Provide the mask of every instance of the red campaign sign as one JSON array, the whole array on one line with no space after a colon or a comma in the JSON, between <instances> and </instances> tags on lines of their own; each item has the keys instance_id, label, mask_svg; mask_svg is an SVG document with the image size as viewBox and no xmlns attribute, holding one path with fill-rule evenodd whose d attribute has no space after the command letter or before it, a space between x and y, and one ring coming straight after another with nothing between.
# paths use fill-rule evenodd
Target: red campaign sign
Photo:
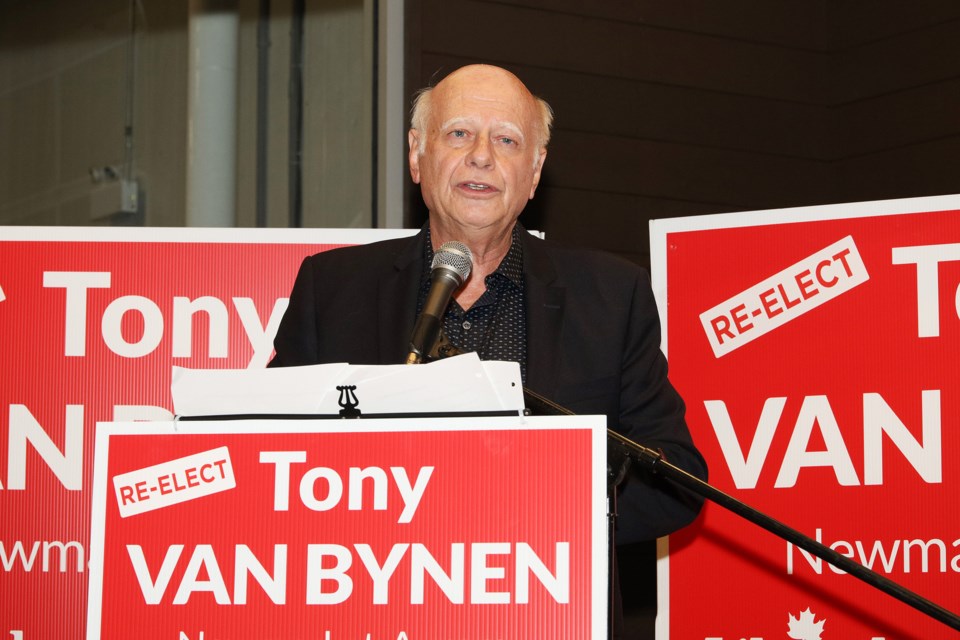
<instances>
[{"instance_id":1,"label":"red campaign sign","mask_svg":"<svg viewBox=\"0 0 960 640\"><path fill-rule=\"evenodd\" d=\"M175 365L196 368L262 367L271 355L271 341L302 257L331 247L407 235L414 231L364 231L233 229L85 229L0 227L0 502L0 635L27 640L62 640L83 637L86 601L94 427L98 421L170 417L170 369Z\"/></svg>"},{"instance_id":2,"label":"red campaign sign","mask_svg":"<svg viewBox=\"0 0 960 640\"><path fill-rule=\"evenodd\" d=\"M960 514L955 507L960 497L960 366L960 197L945 197L737 214L658 222L654 228L656 285L661 302L672 380L688 403L688 422L710 466L711 484L951 611L960 611ZM938 639L956 636L949 628L716 505L707 505L698 523L670 538L668 616L661 612L657 637L723 640L746 638L813 640Z\"/></svg>"},{"instance_id":3,"label":"red campaign sign","mask_svg":"<svg viewBox=\"0 0 960 640\"><path fill-rule=\"evenodd\" d=\"M601 416L552 418L384 419L108 424L98 426L94 497L88 640L132 637L164 639L223 638L418 640L436 638L584 639L605 637L606 597L605 470L605 422Z\"/></svg>"}]
</instances>

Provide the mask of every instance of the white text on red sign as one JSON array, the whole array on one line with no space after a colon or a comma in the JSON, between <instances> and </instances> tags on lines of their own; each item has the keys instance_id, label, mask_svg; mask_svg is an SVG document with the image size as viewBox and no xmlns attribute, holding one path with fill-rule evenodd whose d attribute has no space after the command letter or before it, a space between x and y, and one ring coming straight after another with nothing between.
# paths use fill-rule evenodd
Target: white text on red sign
<instances>
[{"instance_id":1,"label":"white text on red sign","mask_svg":"<svg viewBox=\"0 0 960 640\"><path fill-rule=\"evenodd\" d=\"M193 356L193 316L200 312L209 318L208 358L227 358L230 332L230 313L224 301L214 296L203 296L195 299L179 296L173 298L172 318L165 318L160 305L150 298L139 295L124 295L114 299L103 310L100 319L101 336L108 349L121 357L136 358L147 356L155 351L168 333L172 334L172 357L189 358ZM90 289L110 289L112 280L110 272L44 272L43 288L65 289L64 328L64 355L70 357L82 357L86 355L88 315L88 293ZM288 298L277 298L266 325L262 323L252 298L234 296L232 303L254 352L248 367L264 366L272 353L272 341L288 303ZM142 334L135 340L127 340L121 328L124 317L129 314L139 316L143 324Z\"/></svg>"},{"instance_id":2,"label":"white text on red sign","mask_svg":"<svg viewBox=\"0 0 960 640\"><path fill-rule=\"evenodd\" d=\"M701 323L716 357L722 356L791 321L867 281L869 276L852 237L847 237L813 254L704 312L700 316Z\"/></svg>"},{"instance_id":3,"label":"white text on red sign","mask_svg":"<svg viewBox=\"0 0 960 640\"><path fill-rule=\"evenodd\" d=\"M313 511L328 511L340 504L345 492L344 483L340 473L328 467L312 467L303 472L298 483L298 495L303 505ZM388 501L388 478L385 470L379 467L351 467L347 473L347 510L356 511L363 509L363 480L372 480L374 487L373 510L386 510ZM274 511L285 511L289 510L290 485L293 466L307 462L307 451L264 451L260 453L260 463L275 465L274 484ZM410 523L416 512L434 470L432 466L419 467L415 481L411 483L405 467L390 467L391 476L404 504L397 521L400 525ZM323 489L323 498L317 498L317 491Z\"/></svg>"},{"instance_id":4,"label":"white text on red sign","mask_svg":"<svg viewBox=\"0 0 960 640\"><path fill-rule=\"evenodd\" d=\"M126 517L158 509L235 488L236 484L228 449L222 447L115 476L113 482L120 515Z\"/></svg>"},{"instance_id":5,"label":"white text on red sign","mask_svg":"<svg viewBox=\"0 0 960 640\"><path fill-rule=\"evenodd\" d=\"M449 567L444 567L436 551L420 543L395 543L385 557L377 557L371 545L358 543L349 547L335 544L308 544L306 550L306 582L305 605L339 605L353 596L356 584L372 584L371 604L382 605L390 604L390 594L404 578L396 576L398 567L404 565L409 576L401 591L410 604L423 605L428 585L433 584L447 601L454 604L488 605L527 604L535 584L539 584L556 603L569 604L571 595L570 542L557 541L553 550L553 570L527 542L455 542L448 545ZM232 555L207 544L197 545L190 551L183 574L176 570L187 546L183 544L169 545L159 566L151 570L142 545L127 544L126 549L146 604L154 606L169 602L175 605L187 605L194 593L204 597L212 593L218 605L245 605L248 600L248 583L255 582L274 604L287 604L289 548L286 544L274 544L271 562L262 562L247 545L236 544ZM173 576L182 576L171 598ZM232 586L225 577L232 574L234 578ZM507 576L510 564L514 575Z\"/></svg>"},{"instance_id":6,"label":"white text on red sign","mask_svg":"<svg viewBox=\"0 0 960 640\"><path fill-rule=\"evenodd\" d=\"M916 264L917 293L918 337L938 337L940 333L940 263L960 261L960 244L949 244L903 247L897 247L892 249L892 263L896 265ZM960 319L960 282L955 289L954 302L957 318Z\"/></svg>"},{"instance_id":7,"label":"white text on red sign","mask_svg":"<svg viewBox=\"0 0 960 640\"><path fill-rule=\"evenodd\" d=\"M943 480L942 425L941 394L939 390L921 390L922 435L919 441L880 393L863 393L862 442L850 446L847 442L853 431L852 426L842 430L827 396L803 396L774 486L779 489L795 487L801 470L807 468L832 468L839 486L884 485L884 460L895 450L902 454L925 483L940 484ZM785 396L765 399L755 430L749 423L735 428L725 402L721 400L706 400L704 406L721 448L728 469L738 490L756 488L788 400ZM863 452L863 479L859 477L850 452L851 448ZM810 445L816 430L824 443L823 447ZM752 441L742 443L737 433L752 433Z\"/></svg>"}]
</instances>

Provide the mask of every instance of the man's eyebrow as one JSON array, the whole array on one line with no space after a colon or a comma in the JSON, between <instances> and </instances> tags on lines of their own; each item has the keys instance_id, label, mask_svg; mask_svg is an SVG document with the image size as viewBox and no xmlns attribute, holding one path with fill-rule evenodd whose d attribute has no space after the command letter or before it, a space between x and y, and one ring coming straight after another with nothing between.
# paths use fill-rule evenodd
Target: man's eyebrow
<instances>
[{"instance_id":1,"label":"man's eyebrow","mask_svg":"<svg viewBox=\"0 0 960 640\"><path fill-rule=\"evenodd\" d=\"M461 117L455 117L448 120L443 123L440 128L441 130L445 130L455 125L466 124L471 124L472 120L468 118L460 116Z\"/></svg>"},{"instance_id":2,"label":"man's eyebrow","mask_svg":"<svg viewBox=\"0 0 960 640\"><path fill-rule=\"evenodd\" d=\"M474 125L476 120L468 117L458 116L445 121L439 129L443 130L460 125ZM513 135L522 139L524 136L522 129L517 125L510 121L497 121L493 123L493 129L500 128L508 129Z\"/></svg>"},{"instance_id":3,"label":"man's eyebrow","mask_svg":"<svg viewBox=\"0 0 960 640\"><path fill-rule=\"evenodd\" d=\"M522 130L519 126L512 122L508 121L499 121L494 124L498 127L506 129L510 131L514 136L522 139L524 134Z\"/></svg>"}]
</instances>

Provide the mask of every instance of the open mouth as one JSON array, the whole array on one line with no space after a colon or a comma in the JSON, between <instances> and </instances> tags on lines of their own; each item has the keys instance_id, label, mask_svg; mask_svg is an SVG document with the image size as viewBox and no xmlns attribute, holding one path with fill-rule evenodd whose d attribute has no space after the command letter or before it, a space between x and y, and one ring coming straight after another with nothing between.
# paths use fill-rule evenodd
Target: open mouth
<instances>
[{"instance_id":1,"label":"open mouth","mask_svg":"<svg viewBox=\"0 0 960 640\"><path fill-rule=\"evenodd\" d=\"M496 190L493 187L487 184L482 183L466 182L461 183L461 187L466 189L470 191L479 192L491 192Z\"/></svg>"}]
</instances>

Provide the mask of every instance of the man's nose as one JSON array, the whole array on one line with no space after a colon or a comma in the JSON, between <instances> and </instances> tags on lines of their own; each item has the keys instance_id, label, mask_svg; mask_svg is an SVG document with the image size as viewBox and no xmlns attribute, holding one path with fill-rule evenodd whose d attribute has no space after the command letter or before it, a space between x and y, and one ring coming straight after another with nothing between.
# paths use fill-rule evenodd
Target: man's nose
<instances>
[{"instance_id":1,"label":"man's nose","mask_svg":"<svg viewBox=\"0 0 960 640\"><path fill-rule=\"evenodd\" d=\"M492 168L494 161L491 142L487 136L478 136L469 151L467 158L467 163L472 166L485 169Z\"/></svg>"}]
</instances>

